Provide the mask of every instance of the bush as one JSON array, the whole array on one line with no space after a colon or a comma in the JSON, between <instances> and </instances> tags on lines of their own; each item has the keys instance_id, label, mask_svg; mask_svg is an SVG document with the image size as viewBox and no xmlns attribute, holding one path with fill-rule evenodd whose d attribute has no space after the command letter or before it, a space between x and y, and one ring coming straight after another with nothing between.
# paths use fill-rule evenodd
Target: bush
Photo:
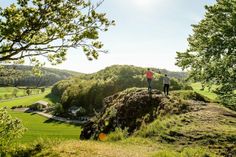
<instances>
[{"instance_id":1,"label":"bush","mask_svg":"<svg viewBox=\"0 0 236 157\"><path fill-rule=\"evenodd\" d=\"M43 109L43 108L42 104L32 104L30 107L31 110L36 111L42 111Z\"/></svg>"},{"instance_id":2,"label":"bush","mask_svg":"<svg viewBox=\"0 0 236 157\"><path fill-rule=\"evenodd\" d=\"M222 104L227 107L235 111L236 111L236 94L224 94L226 95L221 95L220 98Z\"/></svg>"},{"instance_id":3,"label":"bush","mask_svg":"<svg viewBox=\"0 0 236 157\"><path fill-rule=\"evenodd\" d=\"M44 93L45 92L45 88L41 88L41 93Z\"/></svg>"},{"instance_id":4,"label":"bush","mask_svg":"<svg viewBox=\"0 0 236 157\"><path fill-rule=\"evenodd\" d=\"M120 128L116 128L115 131L110 133L107 137L107 141L117 141L122 140L128 138L128 128L126 128L123 130Z\"/></svg>"},{"instance_id":5,"label":"bush","mask_svg":"<svg viewBox=\"0 0 236 157\"><path fill-rule=\"evenodd\" d=\"M54 104L53 116L54 115L60 115L64 113L64 111L63 107L61 103L58 103Z\"/></svg>"}]
</instances>

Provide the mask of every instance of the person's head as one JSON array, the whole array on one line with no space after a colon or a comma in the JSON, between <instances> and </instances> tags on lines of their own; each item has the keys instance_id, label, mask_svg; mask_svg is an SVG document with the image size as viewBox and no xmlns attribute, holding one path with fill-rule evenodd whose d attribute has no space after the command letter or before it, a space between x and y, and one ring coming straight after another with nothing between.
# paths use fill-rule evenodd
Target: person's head
<instances>
[{"instance_id":1,"label":"person's head","mask_svg":"<svg viewBox=\"0 0 236 157\"><path fill-rule=\"evenodd\" d=\"M167 74L164 75L167 77Z\"/></svg>"},{"instance_id":2,"label":"person's head","mask_svg":"<svg viewBox=\"0 0 236 157\"><path fill-rule=\"evenodd\" d=\"M150 71L150 68L147 68L148 71Z\"/></svg>"}]
</instances>

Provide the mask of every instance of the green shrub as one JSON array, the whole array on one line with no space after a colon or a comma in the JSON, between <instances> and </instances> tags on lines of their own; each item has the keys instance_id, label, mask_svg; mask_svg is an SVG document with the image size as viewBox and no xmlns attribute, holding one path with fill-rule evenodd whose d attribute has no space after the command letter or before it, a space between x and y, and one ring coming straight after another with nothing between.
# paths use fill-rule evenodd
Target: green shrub
<instances>
[{"instance_id":1,"label":"green shrub","mask_svg":"<svg viewBox=\"0 0 236 157\"><path fill-rule=\"evenodd\" d=\"M236 111L236 94L232 93L233 94L229 94L221 95L220 97L221 103L225 106L235 111Z\"/></svg>"},{"instance_id":2,"label":"green shrub","mask_svg":"<svg viewBox=\"0 0 236 157\"><path fill-rule=\"evenodd\" d=\"M58 103L54 104L53 116L54 115L60 115L64 113L64 111L63 107L61 103Z\"/></svg>"},{"instance_id":3,"label":"green shrub","mask_svg":"<svg viewBox=\"0 0 236 157\"><path fill-rule=\"evenodd\" d=\"M115 131L110 133L107 137L107 141L117 141L122 140L128 138L128 128L123 129L123 130L120 128L116 128Z\"/></svg>"}]
</instances>

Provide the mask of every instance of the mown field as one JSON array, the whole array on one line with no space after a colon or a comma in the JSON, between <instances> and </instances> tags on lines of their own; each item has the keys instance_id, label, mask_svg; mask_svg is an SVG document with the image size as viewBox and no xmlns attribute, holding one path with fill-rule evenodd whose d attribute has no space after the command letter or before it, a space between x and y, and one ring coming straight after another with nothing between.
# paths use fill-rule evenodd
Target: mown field
<instances>
[{"instance_id":1,"label":"mown field","mask_svg":"<svg viewBox=\"0 0 236 157\"><path fill-rule=\"evenodd\" d=\"M56 138L63 139L78 139L81 131L81 127L56 121L51 120L36 114L20 112L12 111L10 108L13 106L17 106L21 105L24 106L28 106L37 101L42 100L49 102L51 104L55 102L56 98L50 95L49 96L50 90L51 89L47 89L43 94L33 95L28 96L20 98L15 98L15 99L2 102L0 102L0 107L6 107L8 108L8 112L13 116L11 117L19 118L23 123L27 130L23 137L18 141L24 143L29 143L37 139L41 138L58 139ZM10 88L6 88L5 92L6 94L6 91L10 91Z\"/></svg>"},{"instance_id":2,"label":"mown field","mask_svg":"<svg viewBox=\"0 0 236 157\"><path fill-rule=\"evenodd\" d=\"M46 118L32 113L27 113L10 111L8 112L13 116L11 117L16 117L22 120L23 123L27 130L23 137L19 141L19 142L24 143L29 143L40 138L59 139L79 139L80 134L81 130L81 127L52 120Z\"/></svg>"},{"instance_id":3,"label":"mown field","mask_svg":"<svg viewBox=\"0 0 236 157\"><path fill-rule=\"evenodd\" d=\"M13 98L27 96L26 91L25 89L13 87L0 87L0 100L12 99ZM31 89L31 94L29 95L33 95L40 94L41 92L41 90L39 89ZM45 94L46 93L50 92L51 88L46 88L45 90ZM14 96L13 95L14 91L16 95L16 97Z\"/></svg>"},{"instance_id":4,"label":"mown field","mask_svg":"<svg viewBox=\"0 0 236 157\"><path fill-rule=\"evenodd\" d=\"M4 107L5 106L9 108L13 106L20 106L20 105L24 106L28 106L37 101L42 100L46 101L50 103L53 103L54 102L56 98L52 97L51 98L49 94L51 89L48 88L44 93L40 94L27 96L18 98L14 98L11 100L4 101L0 102L0 107Z\"/></svg>"}]
</instances>

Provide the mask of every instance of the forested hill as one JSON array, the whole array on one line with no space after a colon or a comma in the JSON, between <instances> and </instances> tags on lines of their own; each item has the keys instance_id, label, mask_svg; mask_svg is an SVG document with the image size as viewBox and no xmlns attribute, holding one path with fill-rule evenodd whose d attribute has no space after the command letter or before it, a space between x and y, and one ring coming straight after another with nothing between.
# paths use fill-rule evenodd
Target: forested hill
<instances>
[{"instance_id":1,"label":"forested hill","mask_svg":"<svg viewBox=\"0 0 236 157\"><path fill-rule=\"evenodd\" d=\"M145 71L148 69L144 68L126 65L113 65L115 66L108 67L96 73L82 75L65 80L60 81L54 85L52 89L52 93L60 98L63 106L65 110L73 106L78 106L78 105L82 107L89 113L93 112L93 109L100 109L102 106L102 102L104 98L120 91L133 87L147 87L147 82L145 76ZM162 90L162 80L163 76L167 73L171 78L171 90L185 89L186 86L180 78L183 78L187 75L184 73L178 73L174 72L174 73L164 70L154 69L150 69L155 72L154 79L152 83L153 84L153 88L157 89Z\"/></svg>"},{"instance_id":2,"label":"forested hill","mask_svg":"<svg viewBox=\"0 0 236 157\"><path fill-rule=\"evenodd\" d=\"M127 74L131 76L134 75L143 75L147 69L147 68L140 67L128 65L114 65L109 67L108 67L103 70L100 71L96 73L91 74L90 76L97 78L105 77L107 76L118 75L122 75L126 73ZM165 69L159 69L150 67L150 68L153 72L162 74L166 74L170 77L178 79L183 79L187 77L187 73L185 72L179 72L169 71Z\"/></svg>"},{"instance_id":3,"label":"forested hill","mask_svg":"<svg viewBox=\"0 0 236 157\"><path fill-rule=\"evenodd\" d=\"M0 69L0 86L38 86L36 87L43 86L50 86L61 80L63 80L73 76L77 76L82 74L81 73L67 70L62 70L51 68L43 68L42 71L43 75L39 77L39 76L34 75L32 69L33 67L31 66L17 65L5 65L3 69Z\"/></svg>"}]
</instances>

